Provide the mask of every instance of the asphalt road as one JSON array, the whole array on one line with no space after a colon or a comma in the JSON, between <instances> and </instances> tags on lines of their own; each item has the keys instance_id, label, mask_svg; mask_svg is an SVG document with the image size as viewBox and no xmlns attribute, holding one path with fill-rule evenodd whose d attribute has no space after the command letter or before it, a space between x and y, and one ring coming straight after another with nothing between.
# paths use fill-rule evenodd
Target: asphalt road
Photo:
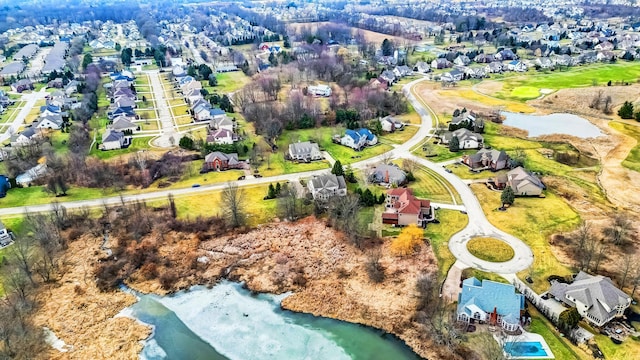
<instances>
[{"instance_id":1,"label":"asphalt road","mask_svg":"<svg viewBox=\"0 0 640 360\"><path fill-rule=\"evenodd\" d=\"M26 118L29 114L35 105L37 101L44 99L48 94L46 91L46 88L42 88L40 91L36 92L34 91L26 94L22 94L21 101L26 101L20 111L10 125L10 126L4 133L0 134L0 143L5 141L10 138L12 134L16 134L18 130L23 124Z\"/></svg>"}]
</instances>

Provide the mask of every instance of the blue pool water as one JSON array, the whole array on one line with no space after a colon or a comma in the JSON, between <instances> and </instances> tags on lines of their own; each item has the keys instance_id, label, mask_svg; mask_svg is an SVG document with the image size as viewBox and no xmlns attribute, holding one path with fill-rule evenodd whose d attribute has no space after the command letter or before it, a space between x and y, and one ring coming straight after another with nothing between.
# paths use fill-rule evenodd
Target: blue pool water
<instances>
[{"instance_id":1,"label":"blue pool water","mask_svg":"<svg viewBox=\"0 0 640 360\"><path fill-rule=\"evenodd\" d=\"M507 342L504 347L504 350L510 355L514 357L544 357L548 356L547 352L543 348L542 344L539 342Z\"/></svg>"}]
</instances>

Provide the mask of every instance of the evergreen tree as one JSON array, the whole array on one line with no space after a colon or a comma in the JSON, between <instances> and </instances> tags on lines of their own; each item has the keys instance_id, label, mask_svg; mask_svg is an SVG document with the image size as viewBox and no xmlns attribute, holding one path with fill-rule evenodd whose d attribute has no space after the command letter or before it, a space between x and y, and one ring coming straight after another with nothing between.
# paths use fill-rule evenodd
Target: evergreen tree
<instances>
[{"instance_id":1,"label":"evergreen tree","mask_svg":"<svg viewBox=\"0 0 640 360\"><path fill-rule=\"evenodd\" d=\"M382 43L381 49L383 54L383 56L392 56L394 52L394 44L389 40L385 38Z\"/></svg>"},{"instance_id":2,"label":"evergreen tree","mask_svg":"<svg viewBox=\"0 0 640 360\"><path fill-rule=\"evenodd\" d=\"M460 151L459 145L459 141L457 137L455 136L453 136L450 141L449 144L449 148L451 152L456 152Z\"/></svg>"},{"instance_id":3,"label":"evergreen tree","mask_svg":"<svg viewBox=\"0 0 640 360\"><path fill-rule=\"evenodd\" d=\"M93 58L91 54L85 54L83 58L82 67L84 69L86 69L88 65L92 63L93 62Z\"/></svg>"},{"instance_id":4,"label":"evergreen tree","mask_svg":"<svg viewBox=\"0 0 640 360\"><path fill-rule=\"evenodd\" d=\"M218 82L216 77L215 74L211 74L208 76L208 80L209 86L210 86L214 87L218 85Z\"/></svg>"},{"instance_id":5,"label":"evergreen tree","mask_svg":"<svg viewBox=\"0 0 640 360\"><path fill-rule=\"evenodd\" d=\"M345 175L344 174L344 170L342 165L341 164L340 160L336 160L333 167L331 171L331 173L337 176Z\"/></svg>"},{"instance_id":6,"label":"evergreen tree","mask_svg":"<svg viewBox=\"0 0 640 360\"><path fill-rule=\"evenodd\" d=\"M511 205L514 203L515 199L515 195L513 189L509 186L507 186L503 191L501 195L502 208L506 205Z\"/></svg>"},{"instance_id":7,"label":"evergreen tree","mask_svg":"<svg viewBox=\"0 0 640 360\"><path fill-rule=\"evenodd\" d=\"M386 200L386 195L383 193L381 193L378 199L378 204L384 204Z\"/></svg>"},{"instance_id":8,"label":"evergreen tree","mask_svg":"<svg viewBox=\"0 0 640 360\"><path fill-rule=\"evenodd\" d=\"M275 195L278 196L280 195L282 188L280 184L281 183L277 183L275 187Z\"/></svg>"},{"instance_id":9,"label":"evergreen tree","mask_svg":"<svg viewBox=\"0 0 640 360\"><path fill-rule=\"evenodd\" d=\"M625 101L621 108L619 109L618 114L621 118L626 119L631 119L633 118L634 108L633 104L629 101Z\"/></svg>"},{"instance_id":10,"label":"evergreen tree","mask_svg":"<svg viewBox=\"0 0 640 360\"><path fill-rule=\"evenodd\" d=\"M228 96L226 94L221 98L220 103L220 108L226 112L233 113L234 111L233 107Z\"/></svg>"},{"instance_id":11,"label":"evergreen tree","mask_svg":"<svg viewBox=\"0 0 640 360\"><path fill-rule=\"evenodd\" d=\"M267 199L274 199L276 196L275 189L273 185L273 184L270 183L268 189Z\"/></svg>"}]
</instances>

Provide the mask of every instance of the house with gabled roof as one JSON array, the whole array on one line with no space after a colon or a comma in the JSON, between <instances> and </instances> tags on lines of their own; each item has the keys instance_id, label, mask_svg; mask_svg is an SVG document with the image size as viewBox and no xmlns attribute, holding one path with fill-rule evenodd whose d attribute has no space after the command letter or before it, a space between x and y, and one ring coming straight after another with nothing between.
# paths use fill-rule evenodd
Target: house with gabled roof
<instances>
[{"instance_id":1,"label":"house with gabled roof","mask_svg":"<svg viewBox=\"0 0 640 360\"><path fill-rule=\"evenodd\" d=\"M493 171L498 171L507 168L509 163L509 157L504 151L493 149L480 149L477 153L463 156L461 162L469 167L473 170L482 170L487 169Z\"/></svg>"},{"instance_id":2,"label":"house with gabled roof","mask_svg":"<svg viewBox=\"0 0 640 360\"><path fill-rule=\"evenodd\" d=\"M221 129L225 129L230 131L234 131L236 127L236 125L233 119L226 115L226 112L225 114L213 116L213 118L209 123L209 128L218 130Z\"/></svg>"},{"instance_id":3,"label":"house with gabled roof","mask_svg":"<svg viewBox=\"0 0 640 360\"><path fill-rule=\"evenodd\" d=\"M438 59L434 59L431 63L431 67L434 69L441 69L448 68L452 67L452 63L445 58L436 58Z\"/></svg>"},{"instance_id":4,"label":"house with gabled roof","mask_svg":"<svg viewBox=\"0 0 640 360\"><path fill-rule=\"evenodd\" d=\"M208 143L223 144L232 144L238 140L238 136L232 131L225 129L219 129L212 132L207 136L206 140Z\"/></svg>"},{"instance_id":5,"label":"house with gabled roof","mask_svg":"<svg viewBox=\"0 0 640 360\"><path fill-rule=\"evenodd\" d=\"M387 116L379 119L379 121L381 125L383 131L388 132L394 132L395 130L399 130L403 128L405 124L401 121L395 118L390 115Z\"/></svg>"},{"instance_id":6,"label":"house with gabled roof","mask_svg":"<svg viewBox=\"0 0 640 360\"><path fill-rule=\"evenodd\" d=\"M552 279L549 292L556 300L560 301L569 306L577 309L579 314L592 324L599 327L604 325L613 319L624 315L624 311L631 305L632 298L615 286L610 278L599 275L594 276L581 271L577 275L571 284L562 283Z\"/></svg>"},{"instance_id":7,"label":"house with gabled roof","mask_svg":"<svg viewBox=\"0 0 640 360\"><path fill-rule=\"evenodd\" d=\"M38 129L48 129L59 130L63 125L64 121L60 113L56 114L47 114L41 115L38 119L36 124L34 127Z\"/></svg>"},{"instance_id":8,"label":"house with gabled roof","mask_svg":"<svg viewBox=\"0 0 640 360\"><path fill-rule=\"evenodd\" d=\"M290 159L300 161L311 161L324 159L321 153L317 143L312 143L308 141L303 142L298 142L289 144L288 152Z\"/></svg>"},{"instance_id":9,"label":"house with gabled roof","mask_svg":"<svg viewBox=\"0 0 640 360\"><path fill-rule=\"evenodd\" d=\"M446 132L440 136L441 143L446 145L449 144L452 138L455 137L458 139L459 145L459 149L477 149L482 147L484 139L482 135L473 132L465 128L461 128L456 130L452 132Z\"/></svg>"},{"instance_id":10,"label":"house with gabled roof","mask_svg":"<svg viewBox=\"0 0 640 360\"><path fill-rule=\"evenodd\" d=\"M461 322L469 323L477 321L501 326L506 331L513 332L519 329L520 325L520 319L523 313L525 306L525 299L523 295L516 292L514 286L510 284L499 283L491 280L482 280L482 282L474 277L463 280L462 285L462 289L458 296L457 315L457 320Z\"/></svg>"},{"instance_id":11,"label":"house with gabled roof","mask_svg":"<svg viewBox=\"0 0 640 360\"><path fill-rule=\"evenodd\" d=\"M398 226L405 226L413 224L422 227L426 227L427 223L435 218L429 200L424 200L416 198L413 194L411 188L396 188L387 190L385 205L385 210L382 214L382 223Z\"/></svg>"},{"instance_id":12,"label":"house with gabled roof","mask_svg":"<svg viewBox=\"0 0 640 360\"><path fill-rule=\"evenodd\" d=\"M361 128L362 129L353 130L349 129L345 131L345 135L340 139L340 143L345 146L352 148L356 150L360 150L364 147L374 145L377 143L377 138L371 131L367 129Z\"/></svg>"},{"instance_id":13,"label":"house with gabled roof","mask_svg":"<svg viewBox=\"0 0 640 360\"><path fill-rule=\"evenodd\" d=\"M101 150L115 150L124 148L129 146L131 141L131 137L126 135L121 131L116 131L111 129L107 129L102 135L102 139Z\"/></svg>"},{"instance_id":14,"label":"house with gabled roof","mask_svg":"<svg viewBox=\"0 0 640 360\"><path fill-rule=\"evenodd\" d=\"M496 186L500 189L509 186L512 188L516 196L540 196L546 187L539 178L521 167L510 170L506 175L496 177L495 182Z\"/></svg>"},{"instance_id":15,"label":"house with gabled roof","mask_svg":"<svg viewBox=\"0 0 640 360\"><path fill-rule=\"evenodd\" d=\"M242 169L243 165L241 161L239 161L237 153L226 154L218 151L207 154L205 160L204 166L203 170L210 171L222 171L232 169Z\"/></svg>"},{"instance_id":16,"label":"house with gabled roof","mask_svg":"<svg viewBox=\"0 0 640 360\"><path fill-rule=\"evenodd\" d=\"M407 180L407 174L401 169L397 166L392 164L379 164L370 170L370 175L369 173L368 179L371 183L380 184L403 185Z\"/></svg>"},{"instance_id":17,"label":"house with gabled roof","mask_svg":"<svg viewBox=\"0 0 640 360\"><path fill-rule=\"evenodd\" d=\"M113 130L125 132L126 131L130 131L132 132L137 131L141 128L140 127L131 121L129 117L123 116L119 116L115 118L114 118L112 124L107 127Z\"/></svg>"},{"instance_id":18,"label":"house with gabled roof","mask_svg":"<svg viewBox=\"0 0 640 360\"><path fill-rule=\"evenodd\" d=\"M347 192L347 188L345 180L342 175L338 176L331 174L326 174L324 175L315 176L308 181L307 187L312 196L315 200L326 201L335 196L346 196Z\"/></svg>"}]
</instances>

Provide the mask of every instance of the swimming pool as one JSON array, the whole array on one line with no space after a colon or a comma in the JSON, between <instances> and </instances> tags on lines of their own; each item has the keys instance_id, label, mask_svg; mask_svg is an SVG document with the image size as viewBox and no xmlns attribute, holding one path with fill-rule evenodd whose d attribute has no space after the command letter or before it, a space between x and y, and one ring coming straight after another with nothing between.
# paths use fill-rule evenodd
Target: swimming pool
<instances>
[{"instance_id":1,"label":"swimming pool","mask_svg":"<svg viewBox=\"0 0 640 360\"><path fill-rule=\"evenodd\" d=\"M537 341L538 342L509 342L505 343L504 350L513 358L525 358L532 357L530 358L546 357L550 356L545 351L541 342Z\"/></svg>"}]
</instances>

